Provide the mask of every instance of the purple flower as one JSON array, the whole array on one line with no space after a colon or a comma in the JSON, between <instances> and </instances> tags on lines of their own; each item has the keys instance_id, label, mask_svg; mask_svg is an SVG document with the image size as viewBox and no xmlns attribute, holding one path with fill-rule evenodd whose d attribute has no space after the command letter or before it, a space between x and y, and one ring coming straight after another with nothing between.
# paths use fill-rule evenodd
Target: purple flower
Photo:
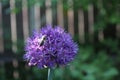
<instances>
[{"instance_id":1,"label":"purple flower","mask_svg":"<svg viewBox=\"0 0 120 80\"><path fill-rule=\"evenodd\" d=\"M76 54L77 54L78 48L77 44L73 42L72 37L71 38L70 34L66 33L62 28L57 26L58 27L52 28L52 26L48 25L47 26L42 28L39 32L35 31L32 36L28 38L26 42L25 47L26 54L24 56L25 60L28 61L28 65L30 66L35 65L39 67L39 68L43 68L46 67L51 68L56 66L65 65L69 62L73 60Z\"/></svg>"}]
</instances>

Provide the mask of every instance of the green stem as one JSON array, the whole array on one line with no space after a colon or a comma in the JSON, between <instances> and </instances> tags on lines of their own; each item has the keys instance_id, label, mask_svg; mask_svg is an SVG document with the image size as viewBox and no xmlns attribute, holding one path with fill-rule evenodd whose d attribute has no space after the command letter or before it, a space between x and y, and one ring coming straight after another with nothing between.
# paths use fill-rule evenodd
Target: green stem
<instances>
[{"instance_id":1,"label":"green stem","mask_svg":"<svg viewBox=\"0 0 120 80\"><path fill-rule=\"evenodd\" d=\"M49 68L48 71L48 79L46 80L52 80L53 76L53 71L55 71L51 68Z\"/></svg>"}]
</instances>

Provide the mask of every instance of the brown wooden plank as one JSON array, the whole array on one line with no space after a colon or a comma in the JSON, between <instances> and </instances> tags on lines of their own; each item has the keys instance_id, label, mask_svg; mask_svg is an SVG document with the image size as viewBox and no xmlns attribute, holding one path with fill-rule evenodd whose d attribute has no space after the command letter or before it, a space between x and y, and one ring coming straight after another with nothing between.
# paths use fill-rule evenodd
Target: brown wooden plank
<instances>
[{"instance_id":1,"label":"brown wooden plank","mask_svg":"<svg viewBox=\"0 0 120 80\"><path fill-rule=\"evenodd\" d=\"M82 43L86 42L85 41L85 34L84 30L85 32L84 27L85 27L84 22L84 13L82 9L79 9L78 12L78 24L79 28L78 26L79 34L79 41Z\"/></svg>"},{"instance_id":2,"label":"brown wooden plank","mask_svg":"<svg viewBox=\"0 0 120 80\"><path fill-rule=\"evenodd\" d=\"M73 1L71 0L69 1L68 2L68 6L70 6L69 10L68 8L68 14L67 12L68 16L68 30L73 37L74 35L74 18L73 5Z\"/></svg>"},{"instance_id":3,"label":"brown wooden plank","mask_svg":"<svg viewBox=\"0 0 120 80\"><path fill-rule=\"evenodd\" d=\"M73 10L69 10L68 13L68 30L73 37L74 35L74 15Z\"/></svg>"},{"instance_id":4,"label":"brown wooden plank","mask_svg":"<svg viewBox=\"0 0 120 80\"><path fill-rule=\"evenodd\" d=\"M28 18L29 22L28 20L29 26L29 33L31 34L34 28L35 24L34 18L35 18L34 5L31 0L27 0L28 2Z\"/></svg>"},{"instance_id":5,"label":"brown wooden plank","mask_svg":"<svg viewBox=\"0 0 120 80\"><path fill-rule=\"evenodd\" d=\"M89 30L88 29L89 33L89 38L90 42L93 42L94 30L94 9L92 4L90 4L88 8L88 18Z\"/></svg>"},{"instance_id":6,"label":"brown wooden plank","mask_svg":"<svg viewBox=\"0 0 120 80\"><path fill-rule=\"evenodd\" d=\"M35 25L34 25L37 30L41 29L40 28L41 23L40 22L40 6L36 3L34 7L35 16L34 20L35 18Z\"/></svg>"},{"instance_id":7,"label":"brown wooden plank","mask_svg":"<svg viewBox=\"0 0 120 80\"><path fill-rule=\"evenodd\" d=\"M2 3L0 1L0 52L3 52L4 50L3 39L3 35L2 22Z\"/></svg>"},{"instance_id":8,"label":"brown wooden plank","mask_svg":"<svg viewBox=\"0 0 120 80\"><path fill-rule=\"evenodd\" d=\"M63 20L63 5L62 1L58 0L57 5L57 21L59 22L57 22L59 26L64 27Z\"/></svg>"},{"instance_id":9,"label":"brown wooden plank","mask_svg":"<svg viewBox=\"0 0 120 80\"><path fill-rule=\"evenodd\" d=\"M13 12L15 8L15 0L10 0L10 4L11 14L10 13L11 21L11 32L12 46L12 50L13 52L17 52L17 47L16 42L17 44L17 39L16 26L16 17L15 12Z\"/></svg>"},{"instance_id":10,"label":"brown wooden plank","mask_svg":"<svg viewBox=\"0 0 120 80\"><path fill-rule=\"evenodd\" d=\"M29 35L29 30L28 17L28 5L27 7L28 3L27 0L23 0L22 3L22 11L23 23L23 28L24 40L26 40Z\"/></svg>"},{"instance_id":11,"label":"brown wooden plank","mask_svg":"<svg viewBox=\"0 0 120 80\"><path fill-rule=\"evenodd\" d=\"M98 35L98 39L99 41L103 41L104 39L104 34L103 30L99 30Z\"/></svg>"},{"instance_id":12,"label":"brown wooden plank","mask_svg":"<svg viewBox=\"0 0 120 80\"><path fill-rule=\"evenodd\" d=\"M46 0L45 4L46 8L46 24L52 25L52 13L51 4L51 0Z\"/></svg>"}]
</instances>

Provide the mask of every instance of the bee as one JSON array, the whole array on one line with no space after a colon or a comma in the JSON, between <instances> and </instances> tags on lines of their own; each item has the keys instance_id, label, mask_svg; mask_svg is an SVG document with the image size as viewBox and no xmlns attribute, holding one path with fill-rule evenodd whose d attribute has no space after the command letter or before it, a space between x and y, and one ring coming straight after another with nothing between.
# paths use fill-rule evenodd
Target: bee
<instances>
[{"instance_id":1,"label":"bee","mask_svg":"<svg viewBox=\"0 0 120 80\"><path fill-rule=\"evenodd\" d=\"M39 40L39 44L41 47L44 43L46 38L46 35L43 35Z\"/></svg>"}]
</instances>

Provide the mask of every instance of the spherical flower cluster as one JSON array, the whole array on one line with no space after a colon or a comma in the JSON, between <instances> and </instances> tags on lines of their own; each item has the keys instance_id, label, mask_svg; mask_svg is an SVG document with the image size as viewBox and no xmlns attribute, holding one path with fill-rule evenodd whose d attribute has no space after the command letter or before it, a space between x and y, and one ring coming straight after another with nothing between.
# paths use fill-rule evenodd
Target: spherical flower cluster
<instances>
[{"instance_id":1,"label":"spherical flower cluster","mask_svg":"<svg viewBox=\"0 0 120 80\"><path fill-rule=\"evenodd\" d=\"M51 68L56 66L65 65L69 62L73 60L76 54L77 54L78 48L77 44L73 42L72 38L69 33L66 33L62 28L57 26L54 28L51 27L53 26L48 25L45 27L41 28L41 30L37 32L37 31L34 32L32 36L27 39L25 46L25 50L26 54L24 56L25 60L28 61L28 65L30 66L35 65L39 67L40 68L44 68L46 67Z\"/></svg>"}]
</instances>

